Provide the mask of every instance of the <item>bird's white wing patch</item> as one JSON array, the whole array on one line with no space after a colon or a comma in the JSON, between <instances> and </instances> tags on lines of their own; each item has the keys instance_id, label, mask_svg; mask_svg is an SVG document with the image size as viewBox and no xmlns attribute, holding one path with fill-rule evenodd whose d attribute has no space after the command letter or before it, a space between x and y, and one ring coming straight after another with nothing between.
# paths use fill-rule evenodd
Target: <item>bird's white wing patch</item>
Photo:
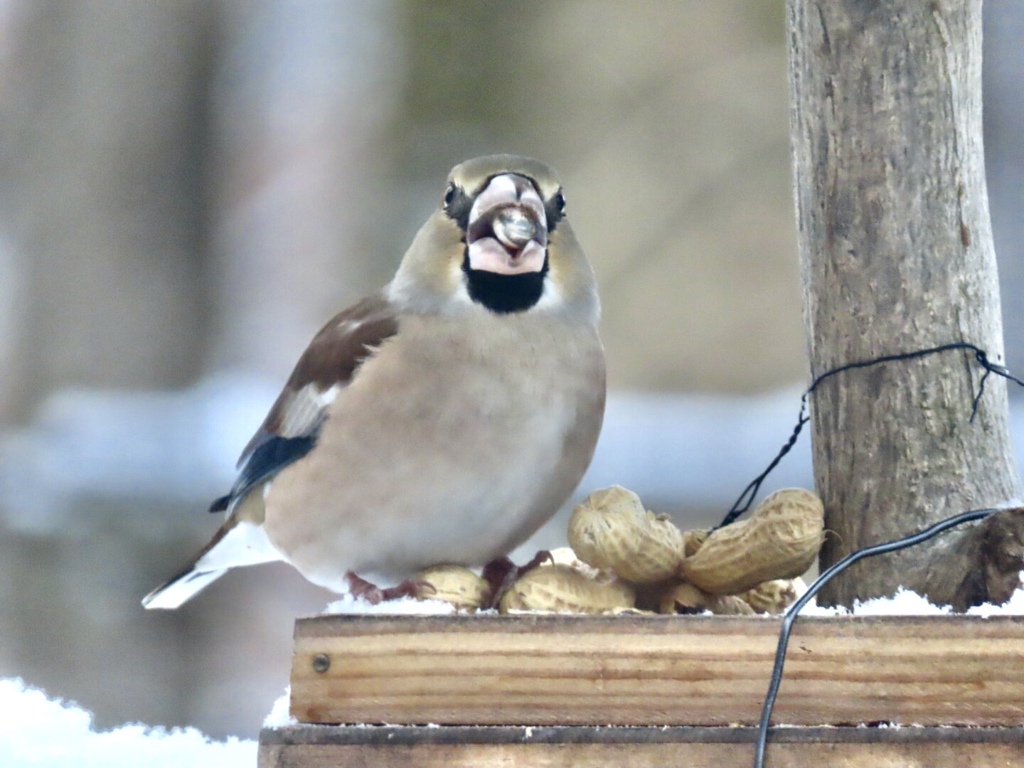
<instances>
[{"instance_id":1,"label":"bird's white wing patch","mask_svg":"<svg viewBox=\"0 0 1024 768\"><path fill-rule=\"evenodd\" d=\"M313 432L321 418L324 410L336 397L340 389L340 385L336 384L323 391L314 383L309 383L297 391L290 399L284 411L278 433L280 437L289 438L306 436Z\"/></svg>"}]
</instances>

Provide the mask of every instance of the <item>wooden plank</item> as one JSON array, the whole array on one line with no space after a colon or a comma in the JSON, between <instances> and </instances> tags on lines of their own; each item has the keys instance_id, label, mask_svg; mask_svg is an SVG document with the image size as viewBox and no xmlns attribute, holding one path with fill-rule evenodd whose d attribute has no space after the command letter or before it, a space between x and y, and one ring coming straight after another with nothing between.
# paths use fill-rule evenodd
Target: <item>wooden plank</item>
<instances>
[{"instance_id":1,"label":"wooden plank","mask_svg":"<svg viewBox=\"0 0 1024 768\"><path fill-rule=\"evenodd\" d=\"M514 725L726 726L756 724L770 676L780 621L763 617L551 616L484 616L327 616L297 621L291 682L291 713L302 723L350 723ZM800 725L884 723L932 725L1010 726L1024 724L1024 617L957 617L854 617L801 619L796 623L773 722Z\"/></svg>"},{"instance_id":2,"label":"wooden plank","mask_svg":"<svg viewBox=\"0 0 1024 768\"><path fill-rule=\"evenodd\" d=\"M265 730L260 735L259 768L328 768L398 768L513 768L520 766L555 768L661 768L672 765L722 768L751 765L756 734L753 728L674 727L670 728L495 727L407 726L380 727L307 725ZM935 765L969 765L975 768L1003 768L1024 762L1024 728L941 728L781 728L773 731L767 757L772 768L803 768L811 764L845 768L866 768Z\"/></svg>"}]
</instances>

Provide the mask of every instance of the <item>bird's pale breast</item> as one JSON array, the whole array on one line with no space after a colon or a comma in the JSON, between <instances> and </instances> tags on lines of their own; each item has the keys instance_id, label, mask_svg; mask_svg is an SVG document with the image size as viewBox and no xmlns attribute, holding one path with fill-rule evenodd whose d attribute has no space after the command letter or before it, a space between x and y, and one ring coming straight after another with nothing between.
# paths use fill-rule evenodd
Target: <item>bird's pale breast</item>
<instances>
[{"instance_id":1,"label":"bird's pale breast","mask_svg":"<svg viewBox=\"0 0 1024 768\"><path fill-rule=\"evenodd\" d=\"M283 470L274 480L266 498L266 530L271 540L309 580L340 591L347 570L394 580L407 577L421 567L444 562L482 564L521 543L567 499L589 463L600 426L604 395L603 357L596 333L536 315L498 316L479 311L474 318L404 317L398 334L385 342L332 404L315 452Z\"/></svg>"}]
</instances>

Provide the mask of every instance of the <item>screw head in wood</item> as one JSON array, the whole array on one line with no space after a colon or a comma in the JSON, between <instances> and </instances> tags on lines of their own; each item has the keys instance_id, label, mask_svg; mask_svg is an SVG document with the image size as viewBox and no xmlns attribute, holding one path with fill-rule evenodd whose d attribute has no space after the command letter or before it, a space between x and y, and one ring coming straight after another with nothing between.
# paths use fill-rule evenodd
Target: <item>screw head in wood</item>
<instances>
[{"instance_id":1,"label":"screw head in wood","mask_svg":"<svg viewBox=\"0 0 1024 768\"><path fill-rule=\"evenodd\" d=\"M322 653L318 653L313 656L312 665L314 671L319 674L325 673L330 667L331 661L329 655Z\"/></svg>"}]
</instances>

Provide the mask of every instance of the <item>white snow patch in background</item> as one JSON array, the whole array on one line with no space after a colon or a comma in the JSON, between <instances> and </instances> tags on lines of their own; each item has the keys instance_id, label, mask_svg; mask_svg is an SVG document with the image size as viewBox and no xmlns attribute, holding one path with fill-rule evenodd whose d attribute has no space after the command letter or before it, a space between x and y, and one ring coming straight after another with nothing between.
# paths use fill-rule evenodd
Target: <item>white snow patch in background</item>
<instances>
[{"instance_id":1,"label":"white snow patch in background","mask_svg":"<svg viewBox=\"0 0 1024 768\"><path fill-rule=\"evenodd\" d=\"M343 595L340 599L329 603L325 609L324 614L367 615L371 614L384 615L448 615L456 612L455 607L449 603L438 600L420 600L410 597L406 597L385 601L375 605L350 595Z\"/></svg>"},{"instance_id":2,"label":"white snow patch in background","mask_svg":"<svg viewBox=\"0 0 1024 768\"><path fill-rule=\"evenodd\" d=\"M72 704L48 698L43 691L27 687L20 679L0 679L0 766L12 768L135 768L140 765L152 768L253 768L257 760L257 742L232 738L225 742L213 742L195 728L169 730L136 724L125 725L108 731L93 731L91 713Z\"/></svg>"},{"instance_id":3,"label":"white snow patch in background","mask_svg":"<svg viewBox=\"0 0 1024 768\"><path fill-rule=\"evenodd\" d=\"M274 728L298 725L299 721L290 714L290 686L286 686L283 694L274 702L270 712L264 720L263 725L266 728Z\"/></svg>"}]
</instances>

